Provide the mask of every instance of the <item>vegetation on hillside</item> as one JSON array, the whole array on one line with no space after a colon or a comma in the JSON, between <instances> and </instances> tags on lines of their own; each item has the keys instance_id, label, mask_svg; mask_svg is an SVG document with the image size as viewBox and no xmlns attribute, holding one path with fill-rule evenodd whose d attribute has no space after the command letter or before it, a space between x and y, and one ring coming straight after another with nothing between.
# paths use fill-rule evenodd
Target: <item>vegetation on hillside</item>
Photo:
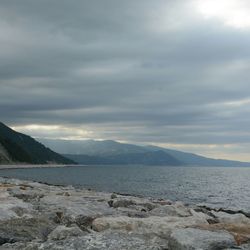
<instances>
[{"instance_id":1,"label":"vegetation on hillside","mask_svg":"<svg viewBox=\"0 0 250 250\"><path fill-rule=\"evenodd\" d=\"M73 161L64 157L59 154L54 152L29 136L19 133L13 130L6 126L2 123L0 123L0 142L4 149L6 150L13 162L20 162L34 164L60 163L61 164L70 164L74 163Z\"/></svg>"}]
</instances>

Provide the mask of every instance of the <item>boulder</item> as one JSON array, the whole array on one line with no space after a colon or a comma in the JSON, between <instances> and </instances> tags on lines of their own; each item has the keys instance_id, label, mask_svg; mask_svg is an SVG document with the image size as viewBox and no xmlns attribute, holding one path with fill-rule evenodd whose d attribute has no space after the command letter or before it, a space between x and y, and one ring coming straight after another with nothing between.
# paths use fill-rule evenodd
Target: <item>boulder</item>
<instances>
[{"instance_id":1,"label":"boulder","mask_svg":"<svg viewBox=\"0 0 250 250\"><path fill-rule=\"evenodd\" d=\"M184 229L175 229L171 234L169 240L169 249L180 250L216 250L228 248L232 248L232 247L236 246L236 243L233 236L227 232L225 231L220 231L212 232L214 231L203 230L192 228L188 228Z\"/></svg>"},{"instance_id":2,"label":"boulder","mask_svg":"<svg viewBox=\"0 0 250 250\"><path fill-rule=\"evenodd\" d=\"M208 225L208 222L203 218L193 216L185 217L167 217L151 216L147 218L133 218L125 216L118 216L116 217L103 217L95 219L92 224L93 229L98 232L104 231L109 229L112 230L119 230L131 232L141 233L160 236L164 237L171 233L172 230L176 228L183 228L187 227L196 226L203 224Z\"/></svg>"},{"instance_id":3,"label":"boulder","mask_svg":"<svg viewBox=\"0 0 250 250\"><path fill-rule=\"evenodd\" d=\"M91 226L93 221L96 218L94 217L82 215L78 215L75 219L75 221L79 228L84 231L88 231L88 229L87 228Z\"/></svg>"},{"instance_id":4,"label":"boulder","mask_svg":"<svg viewBox=\"0 0 250 250\"><path fill-rule=\"evenodd\" d=\"M0 246L6 244L7 243L11 243L11 244L15 242L16 240L12 238L9 238L0 236Z\"/></svg>"},{"instance_id":5,"label":"boulder","mask_svg":"<svg viewBox=\"0 0 250 250\"><path fill-rule=\"evenodd\" d=\"M61 240L65 239L69 237L75 237L84 235L84 233L80 228L76 226L72 227L67 227L63 225L61 225L57 227L48 235L48 239L51 240Z\"/></svg>"},{"instance_id":6,"label":"boulder","mask_svg":"<svg viewBox=\"0 0 250 250\"><path fill-rule=\"evenodd\" d=\"M4 191L0 193L0 205L1 203L0 210L0 221L8 220L12 218L17 218L23 215L23 213L19 214L18 210L19 211L24 211L28 213L32 213L32 210L33 208L31 204L23 202L23 201L14 197L10 196L8 192L4 192Z\"/></svg>"},{"instance_id":7,"label":"boulder","mask_svg":"<svg viewBox=\"0 0 250 250\"><path fill-rule=\"evenodd\" d=\"M111 199L113 199L117 198L117 195L114 193L111 194Z\"/></svg>"},{"instance_id":8,"label":"boulder","mask_svg":"<svg viewBox=\"0 0 250 250\"><path fill-rule=\"evenodd\" d=\"M40 217L36 218L23 218L11 219L2 223L0 223L0 235L4 238L15 239L15 241L29 241L38 238L44 240L46 240L48 234L55 228L55 224L47 219L43 217L39 218Z\"/></svg>"},{"instance_id":9,"label":"boulder","mask_svg":"<svg viewBox=\"0 0 250 250\"><path fill-rule=\"evenodd\" d=\"M103 202L97 201L101 198L99 196L95 197L84 197L85 192L80 193L80 192L75 193L71 190L71 194L72 195L68 196L57 195L53 193L49 193L49 194L42 198L41 197L40 204L44 206L43 207L52 209L57 210L63 210L64 212L64 216L68 215L69 216L73 216L73 217L84 214L84 215L89 216L108 215L114 213L110 207L108 206L107 202Z\"/></svg>"},{"instance_id":10,"label":"boulder","mask_svg":"<svg viewBox=\"0 0 250 250\"><path fill-rule=\"evenodd\" d=\"M113 201L112 206L112 207L116 208L121 207L128 207L136 204L135 203L133 200L125 199L120 199Z\"/></svg>"},{"instance_id":11,"label":"boulder","mask_svg":"<svg viewBox=\"0 0 250 250\"><path fill-rule=\"evenodd\" d=\"M244 214L240 213L231 214L224 212L218 212L212 211L213 215L218 219L220 223L225 223L236 224L240 223L245 224L249 224L250 226L250 219L245 216Z\"/></svg>"},{"instance_id":12,"label":"boulder","mask_svg":"<svg viewBox=\"0 0 250 250\"><path fill-rule=\"evenodd\" d=\"M190 216L192 215L189 208L188 208L184 206L166 205L158 207L155 208L151 211L150 212L151 215L160 216L176 216L185 217Z\"/></svg>"}]
</instances>

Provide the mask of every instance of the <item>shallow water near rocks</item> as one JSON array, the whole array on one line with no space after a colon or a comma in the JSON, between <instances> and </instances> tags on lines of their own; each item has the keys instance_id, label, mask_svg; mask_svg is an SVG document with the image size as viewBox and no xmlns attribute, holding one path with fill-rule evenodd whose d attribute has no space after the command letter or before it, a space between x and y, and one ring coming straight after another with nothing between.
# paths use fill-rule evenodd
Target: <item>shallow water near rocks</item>
<instances>
[{"instance_id":1,"label":"shallow water near rocks","mask_svg":"<svg viewBox=\"0 0 250 250\"><path fill-rule=\"evenodd\" d=\"M78 187L90 188L101 191L125 193L150 197L161 198L173 200L179 200L189 204L196 204L200 203L215 207L220 207L234 209L243 209L250 212L250 168L200 167L177 167L155 166L138 166L76 166L61 168L16 169L0 170L0 176L39 181L54 184L71 185Z\"/></svg>"}]
</instances>

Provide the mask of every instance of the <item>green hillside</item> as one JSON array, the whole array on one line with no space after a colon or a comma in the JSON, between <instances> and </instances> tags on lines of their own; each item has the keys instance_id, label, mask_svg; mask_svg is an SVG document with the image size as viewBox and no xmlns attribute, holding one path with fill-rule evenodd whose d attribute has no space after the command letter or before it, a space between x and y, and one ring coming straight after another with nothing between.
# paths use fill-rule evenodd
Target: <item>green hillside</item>
<instances>
[{"instance_id":1,"label":"green hillside","mask_svg":"<svg viewBox=\"0 0 250 250\"><path fill-rule=\"evenodd\" d=\"M46 164L50 163L61 164L70 164L74 163L73 161L64 157L59 154L54 152L37 141L29 136L17 132L11 129L2 123L0 121L0 143L5 152L5 156L2 149L0 156L0 163L8 163L7 158L11 159L11 162L16 162L34 164ZM7 152L7 157L6 155Z\"/></svg>"}]
</instances>

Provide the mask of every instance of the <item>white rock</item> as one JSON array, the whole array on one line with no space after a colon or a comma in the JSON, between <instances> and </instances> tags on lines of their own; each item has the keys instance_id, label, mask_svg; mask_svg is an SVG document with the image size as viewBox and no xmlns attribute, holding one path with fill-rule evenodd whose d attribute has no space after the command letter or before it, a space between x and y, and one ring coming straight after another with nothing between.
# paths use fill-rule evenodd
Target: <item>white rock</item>
<instances>
[{"instance_id":1,"label":"white rock","mask_svg":"<svg viewBox=\"0 0 250 250\"><path fill-rule=\"evenodd\" d=\"M208 224L208 222L202 218L192 216L188 217L163 217L153 216L146 218L129 218L125 216L120 216L118 217L103 217L95 219L92 224L93 229L99 232L109 229L112 230L123 230L142 233L147 233L160 236L168 235L173 229L177 228L181 228L203 224Z\"/></svg>"},{"instance_id":2,"label":"white rock","mask_svg":"<svg viewBox=\"0 0 250 250\"><path fill-rule=\"evenodd\" d=\"M0 221L6 220L19 217L14 211L17 208L25 209L31 213L32 211L32 205L28 203L26 203L21 200L14 197L11 197L8 192L1 192L0 195ZM12 210L13 208L14 210Z\"/></svg>"},{"instance_id":3,"label":"white rock","mask_svg":"<svg viewBox=\"0 0 250 250\"><path fill-rule=\"evenodd\" d=\"M180 250L212 250L228 248L235 246L235 241L232 235L227 232L223 231L212 232L212 231L203 230L192 228L188 228L184 229L177 229L172 232L170 236L169 243L169 249Z\"/></svg>"},{"instance_id":4,"label":"white rock","mask_svg":"<svg viewBox=\"0 0 250 250\"><path fill-rule=\"evenodd\" d=\"M223 212L218 212L212 211L212 212L219 220L222 223L236 224L241 223L246 224L250 224L250 219L248 218L244 215L240 213L234 214L230 214Z\"/></svg>"},{"instance_id":5,"label":"white rock","mask_svg":"<svg viewBox=\"0 0 250 250\"><path fill-rule=\"evenodd\" d=\"M84 197L83 197L80 192L77 196L72 194L69 196L58 195L54 194L43 197L40 201L43 205L50 207L56 208L63 208L66 210L66 214L71 216L75 216L82 215L88 216L107 215L114 213L112 209L111 209L106 201L102 202L99 202L98 199L94 200L94 199L90 200Z\"/></svg>"}]
</instances>

